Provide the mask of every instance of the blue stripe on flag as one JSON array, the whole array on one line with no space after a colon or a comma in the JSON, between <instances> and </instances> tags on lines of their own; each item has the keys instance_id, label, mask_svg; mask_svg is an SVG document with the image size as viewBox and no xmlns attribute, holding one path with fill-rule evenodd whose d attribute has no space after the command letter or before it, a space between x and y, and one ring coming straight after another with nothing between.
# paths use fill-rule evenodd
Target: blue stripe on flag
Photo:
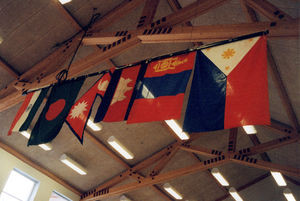
<instances>
[{"instance_id":1,"label":"blue stripe on flag","mask_svg":"<svg viewBox=\"0 0 300 201\"><path fill-rule=\"evenodd\" d=\"M139 89L138 93L137 94L136 99L142 98L147 99L152 99L161 96L174 96L181 93L184 93L186 88L186 84L188 81L191 71L192 70L188 70L175 74L168 74L160 77L144 78L142 82L143 83Z\"/></svg>"},{"instance_id":2,"label":"blue stripe on flag","mask_svg":"<svg viewBox=\"0 0 300 201\"><path fill-rule=\"evenodd\" d=\"M224 128L224 121L225 107L226 89L227 79L226 75L222 72L200 51L198 51L194 74L189 98L184 121L183 130L189 132L197 132L217 130Z\"/></svg>"}]
</instances>

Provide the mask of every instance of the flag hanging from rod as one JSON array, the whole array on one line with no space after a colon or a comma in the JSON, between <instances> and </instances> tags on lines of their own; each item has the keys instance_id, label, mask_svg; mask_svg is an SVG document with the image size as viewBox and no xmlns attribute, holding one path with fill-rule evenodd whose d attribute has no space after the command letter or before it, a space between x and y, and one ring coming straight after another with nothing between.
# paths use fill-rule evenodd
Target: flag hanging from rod
<instances>
[{"instance_id":1,"label":"flag hanging from rod","mask_svg":"<svg viewBox=\"0 0 300 201\"><path fill-rule=\"evenodd\" d=\"M230 43L197 51L197 57L192 84L187 107L183 126L183 130L187 132L199 132L225 129L247 125L265 125L270 123L267 75L266 36L260 36Z\"/></svg>"},{"instance_id":2,"label":"flag hanging from rod","mask_svg":"<svg viewBox=\"0 0 300 201\"><path fill-rule=\"evenodd\" d=\"M97 81L80 99L78 99L72 107L66 119L66 122L74 134L79 140L82 144L83 142L83 136L85 127L90 116L93 105L97 95L103 97L110 81L112 72L114 71L114 68L113 68Z\"/></svg>"},{"instance_id":3,"label":"flag hanging from rod","mask_svg":"<svg viewBox=\"0 0 300 201\"><path fill-rule=\"evenodd\" d=\"M49 87L48 87L27 94L25 99L18 112L10 127L8 134L9 136L13 132L23 131L28 129L35 115L44 99L47 94Z\"/></svg>"},{"instance_id":4,"label":"flag hanging from rod","mask_svg":"<svg viewBox=\"0 0 300 201\"><path fill-rule=\"evenodd\" d=\"M81 78L76 80L69 81L65 81L56 85L54 85L45 106L42 111L31 133L28 143L28 145L36 145L50 142L57 136L64 122L64 121L68 114L70 109L72 106L85 79Z\"/></svg>"},{"instance_id":5,"label":"flag hanging from rod","mask_svg":"<svg viewBox=\"0 0 300 201\"><path fill-rule=\"evenodd\" d=\"M137 92L133 105L130 111L127 123L132 123L158 121L172 119L178 119L180 118L186 87L192 70L194 66L196 52L191 52L189 53L154 61L149 63L146 72Z\"/></svg>"},{"instance_id":6,"label":"flag hanging from rod","mask_svg":"<svg viewBox=\"0 0 300 201\"><path fill-rule=\"evenodd\" d=\"M136 83L137 80L140 74L142 74L141 65L137 65L129 68L119 69L115 70L113 74L109 85L99 107L94 120L96 122L104 121L105 122L114 122L121 121L125 120L129 104L130 104Z\"/></svg>"}]
</instances>

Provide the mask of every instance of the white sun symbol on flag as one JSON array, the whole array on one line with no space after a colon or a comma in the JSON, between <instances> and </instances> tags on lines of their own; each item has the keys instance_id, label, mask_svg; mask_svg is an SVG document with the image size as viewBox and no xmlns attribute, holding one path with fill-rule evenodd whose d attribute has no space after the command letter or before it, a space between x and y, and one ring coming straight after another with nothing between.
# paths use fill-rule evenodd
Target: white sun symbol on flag
<instances>
[{"instance_id":1,"label":"white sun symbol on flag","mask_svg":"<svg viewBox=\"0 0 300 201\"><path fill-rule=\"evenodd\" d=\"M125 79L122 77L121 77L114 96L112 100L111 105L119 101L124 101L122 100L126 99L125 93L133 88L134 87L130 87L126 86L132 81L130 78Z\"/></svg>"},{"instance_id":2,"label":"white sun symbol on flag","mask_svg":"<svg viewBox=\"0 0 300 201\"><path fill-rule=\"evenodd\" d=\"M83 114L83 112L87 111L87 102L85 101L81 101L83 102L80 102L76 105L75 105L70 114L70 118L72 119L77 118L82 118L86 115Z\"/></svg>"},{"instance_id":3,"label":"white sun symbol on flag","mask_svg":"<svg viewBox=\"0 0 300 201\"><path fill-rule=\"evenodd\" d=\"M99 91L105 91L107 89L109 81L108 83L108 80L104 80L106 81L101 81L98 85L98 87L97 87Z\"/></svg>"}]
</instances>

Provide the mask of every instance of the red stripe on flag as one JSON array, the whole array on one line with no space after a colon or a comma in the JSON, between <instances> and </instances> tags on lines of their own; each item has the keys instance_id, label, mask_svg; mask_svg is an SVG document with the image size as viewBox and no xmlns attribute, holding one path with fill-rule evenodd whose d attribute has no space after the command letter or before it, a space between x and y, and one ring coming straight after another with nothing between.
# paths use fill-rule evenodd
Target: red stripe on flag
<instances>
[{"instance_id":1,"label":"red stripe on flag","mask_svg":"<svg viewBox=\"0 0 300 201\"><path fill-rule=\"evenodd\" d=\"M27 94L25 99L22 105L16 115L15 118L12 123L10 128L8 132L8 136L12 134L13 129L21 117L22 115L26 110L26 109L28 106L32 97L34 94L34 92Z\"/></svg>"},{"instance_id":2,"label":"red stripe on flag","mask_svg":"<svg viewBox=\"0 0 300 201\"><path fill-rule=\"evenodd\" d=\"M166 120L166 116L168 117L167 119L180 119L181 114L181 110L177 109L182 107L184 97L184 93L180 93L182 94L178 94L175 96L161 96L154 99L136 99L134 105L134 107L132 107L131 114L128 119L127 123L135 123L144 122L159 121ZM130 117L134 117L135 118L130 118ZM142 111L144 112L139 112Z\"/></svg>"},{"instance_id":3,"label":"red stripe on flag","mask_svg":"<svg viewBox=\"0 0 300 201\"><path fill-rule=\"evenodd\" d=\"M139 64L139 66L123 69L121 76L117 85L117 87L113 97L110 105L103 120L105 122L110 122L123 121L125 117L127 110L135 85L138 74L141 66Z\"/></svg>"},{"instance_id":4,"label":"red stripe on flag","mask_svg":"<svg viewBox=\"0 0 300 201\"><path fill-rule=\"evenodd\" d=\"M227 82L225 112L224 129L243 126L244 125L269 125L270 123L269 104L268 91L267 72L266 37L264 36L257 41L257 42L241 61L235 69L227 76Z\"/></svg>"}]
</instances>

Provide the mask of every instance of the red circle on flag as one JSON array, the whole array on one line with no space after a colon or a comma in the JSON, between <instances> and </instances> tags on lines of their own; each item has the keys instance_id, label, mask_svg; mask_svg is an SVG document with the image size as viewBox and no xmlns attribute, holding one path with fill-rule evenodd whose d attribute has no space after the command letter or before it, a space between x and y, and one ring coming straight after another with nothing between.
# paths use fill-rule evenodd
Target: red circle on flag
<instances>
[{"instance_id":1,"label":"red circle on flag","mask_svg":"<svg viewBox=\"0 0 300 201\"><path fill-rule=\"evenodd\" d=\"M66 103L64 99L60 99L50 105L48 110L45 116L45 118L49 121L50 121L54 119L61 113L65 106L65 102Z\"/></svg>"}]
</instances>

